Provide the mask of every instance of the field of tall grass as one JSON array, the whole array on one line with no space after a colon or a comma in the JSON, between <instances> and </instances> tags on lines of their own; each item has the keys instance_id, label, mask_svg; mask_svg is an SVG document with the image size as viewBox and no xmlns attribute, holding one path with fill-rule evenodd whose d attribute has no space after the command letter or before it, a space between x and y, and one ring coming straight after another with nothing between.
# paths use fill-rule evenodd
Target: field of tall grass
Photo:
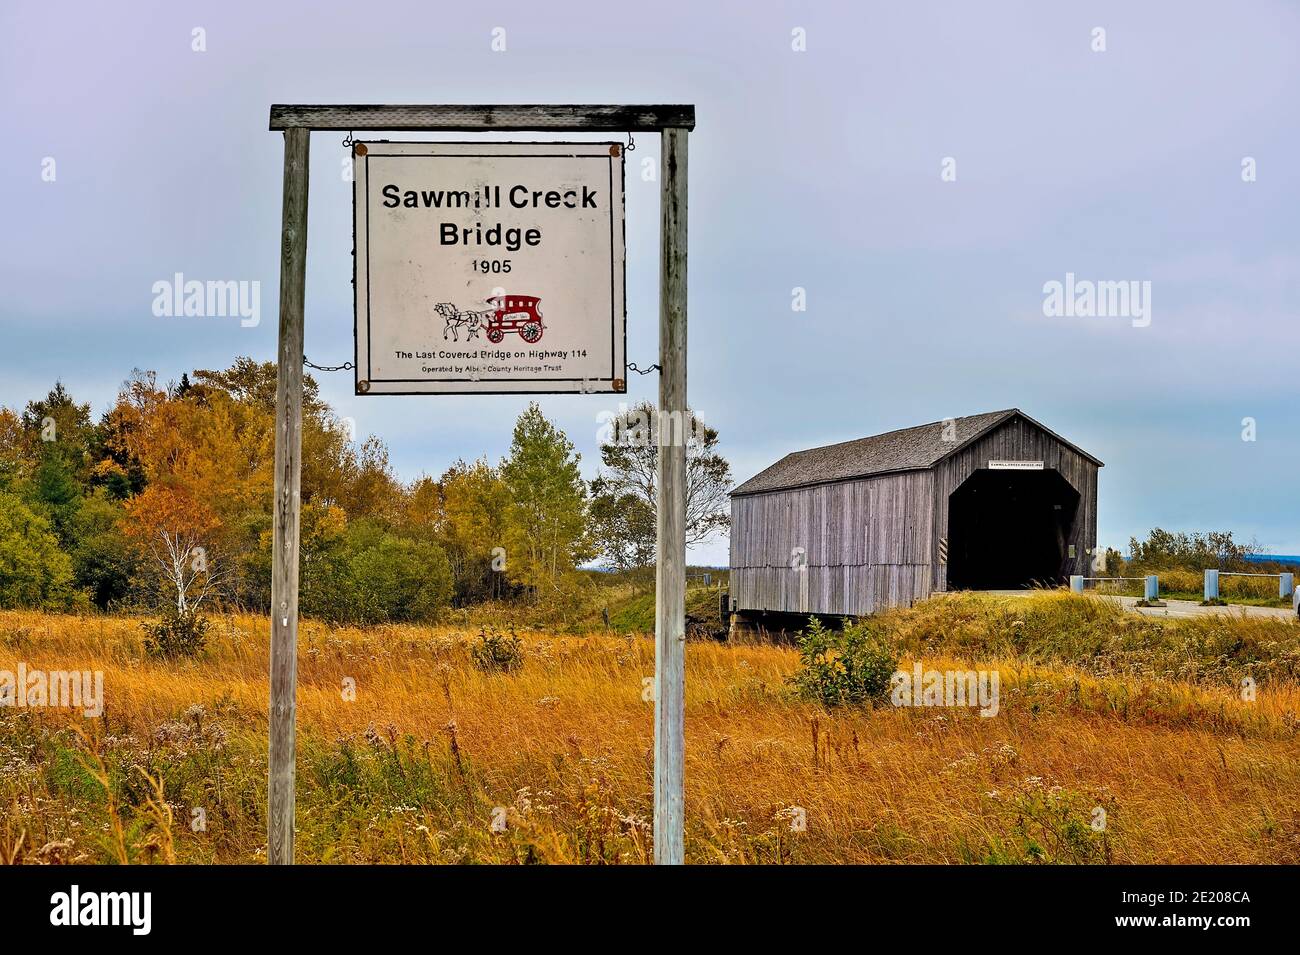
<instances>
[{"instance_id":1,"label":"field of tall grass","mask_svg":"<svg viewBox=\"0 0 1300 955\"><path fill-rule=\"evenodd\" d=\"M787 682L799 660L791 646L690 641L687 653L687 858L694 863L1294 863L1300 852L1300 626L1234 616L1175 621L1129 616L1105 600L1046 592L1029 598L947 595L880 618L902 655L901 667L997 669L1002 701L994 718L963 708L826 708L797 698ZM305 620L299 641L297 850L299 862L528 863L646 863L650 856L653 639L616 629L581 636L522 630L520 666L485 666L480 634L469 626L336 628ZM0 707L0 858L8 862L257 862L265 858L268 623L263 617L214 617L208 649L194 661L166 662L146 656L139 619L0 612L0 669L103 670L106 710L98 720L57 709Z\"/></svg>"}]
</instances>

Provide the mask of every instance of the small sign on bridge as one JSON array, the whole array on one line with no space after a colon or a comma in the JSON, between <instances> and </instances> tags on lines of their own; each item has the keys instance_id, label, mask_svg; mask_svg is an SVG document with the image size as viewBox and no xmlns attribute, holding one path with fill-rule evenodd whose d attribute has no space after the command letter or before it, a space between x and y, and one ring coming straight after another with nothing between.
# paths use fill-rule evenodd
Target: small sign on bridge
<instances>
[{"instance_id":1,"label":"small sign on bridge","mask_svg":"<svg viewBox=\"0 0 1300 955\"><path fill-rule=\"evenodd\" d=\"M356 365L357 394L442 393L609 393L626 391L624 275L624 174L622 145L615 143L358 143L354 145Z\"/></svg>"},{"instance_id":2,"label":"small sign on bridge","mask_svg":"<svg viewBox=\"0 0 1300 955\"><path fill-rule=\"evenodd\" d=\"M988 464L989 469L994 470L1044 470L1044 461L990 460Z\"/></svg>"}]
</instances>

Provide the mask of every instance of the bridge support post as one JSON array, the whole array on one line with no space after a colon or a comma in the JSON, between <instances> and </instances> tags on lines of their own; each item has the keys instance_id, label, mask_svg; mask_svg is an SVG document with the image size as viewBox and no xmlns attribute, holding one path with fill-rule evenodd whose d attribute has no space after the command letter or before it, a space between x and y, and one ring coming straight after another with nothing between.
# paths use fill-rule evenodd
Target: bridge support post
<instances>
[{"instance_id":1,"label":"bridge support post","mask_svg":"<svg viewBox=\"0 0 1300 955\"><path fill-rule=\"evenodd\" d=\"M1280 581L1279 594L1280 598L1287 598L1292 596L1294 592L1294 577L1293 573L1287 572L1280 574Z\"/></svg>"},{"instance_id":2,"label":"bridge support post","mask_svg":"<svg viewBox=\"0 0 1300 955\"><path fill-rule=\"evenodd\" d=\"M1207 602L1219 598L1219 571L1208 569L1204 571L1204 600Z\"/></svg>"},{"instance_id":3,"label":"bridge support post","mask_svg":"<svg viewBox=\"0 0 1300 955\"><path fill-rule=\"evenodd\" d=\"M1148 575L1145 579L1145 590L1144 599L1149 602L1158 600L1158 575Z\"/></svg>"},{"instance_id":4,"label":"bridge support post","mask_svg":"<svg viewBox=\"0 0 1300 955\"><path fill-rule=\"evenodd\" d=\"M1084 593L1084 577L1081 575L1072 575L1070 578L1070 588L1072 592L1080 594Z\"/></svg>"}]
</instances>

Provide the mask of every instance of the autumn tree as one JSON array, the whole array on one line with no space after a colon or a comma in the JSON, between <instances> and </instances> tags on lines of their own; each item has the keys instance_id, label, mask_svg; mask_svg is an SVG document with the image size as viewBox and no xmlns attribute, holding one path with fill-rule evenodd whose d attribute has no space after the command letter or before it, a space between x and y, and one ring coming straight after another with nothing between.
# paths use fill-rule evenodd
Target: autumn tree
<instances>
[{"instance_id":1,"label":"autumn tree","mask_svg":"<svg viewBox=\"0 0 1300 955\"><path fill-rule=\"evenodd\" d=\"M27 482L31 468L31 458L28 441L20 417L9 408L0 408L0 490L17 490Z\"/></svg>"},{"instance_id":2,"label":"autumn tree","mask_svg":"<svg viewBox=\"0 0 1300 955\"><path fill-rule=\"evenodd\" d=\"M511 492L500 471L481 458L470 465L458 460L443 475L439 483L442 500L443 526L441 536L450 559L457 586L457 597L462 601L506 596L506 583L508 529L512 500Z\"/></svg>"},{"instance_id":3,"label":"autumn tree","mask_svg":"<svg viewBox=\"0 0 1300 955\"><path fill-rule=\"evenodd\" d=\"M126 506L126 532L143 547L160 579L174 597L176 615L182 617L190 616L213 591L220 580L215 556L209 548L219 522L212 508L185 489L161 484L151 484L145 491L131 499Z\"/></svg>"},{"instance_id":4,"label":"autumn tree","mask_svg":"<svg viewBox=\"0 0 1300 955\"><path fill-rule=\"evenodd\" d=\"M403 496L403 505L399 524L403 533L416 538L439 540L445 539L446 519L442 483L426 475L422 475L407 487Z\"/></svg>"},{"instance_id":5,"label":"autumn tree","mask_svg":"<svg viewBox=\"0 0 1300 955\"><path fill-rule=\"evenodd\" d=\"M688 546L704 542L731 525L729 494L733 483L729 463L718 453L719 433L688 409L684 423L661 421L654 406L643 402L611 418L600 446L603 470L592 483L594 530L604 557L618 567L644 566L653 562L656 542L657 476L658 453L661 430L666 440L685 440L687 461L686 504L686 541Z\"/></svg>"},{"instance_id":6,"label":"autumn tree","mask_svg":"<svg viewBox=\"0 0 1300 955\"><path fill-rule=\"evenodd\" d=\"M194 384L182 394L158 386L154 375L138 373L127 382L108 418L112 438L110 444L123 458L138 463L148 485L127 502L125 510L127 535L142 547L163 588L173 595L177 614L187 614L232 576L236 564L228 557L255 543L258 520L249 521L249 515L269 515L271 487L272 423L256 406L238 401L220 389Z\"/></svg>"},{"instance_id":7,"label":"autumn tree","mask_svg":"<svg viewBox=\"0 0 1300 955\"><path fill-rule=\"evenodd\" d=\"M653 564L655 559L657 531L657 515L654 505L635 492L616 487L611 480L603 476L599 476L591 482L590 518L592 535L605 560L618 569L640 568Z\"/></svg>"},{"instance_id":8,"label":"autumn tree","mask_svg":"<svg viewBox=\"0 0 1300 955\"><path fill-rule=\"evenodd\" d=\"M303 613L315 616L336 597L330 592L338 583L333 567L341 551L347 549L348 517L343 508L332 504L309 503L303 506L300 516L299 557L300 600ZM269 605L272 562L272 529L267 529L263 535L260 568L264 602Z\"/></svg>"},{"instance_id":9,"label":"autumn tree","mask_svg":"<svg viewBox=\"0 0 1300 955\"><path fill-rule=\"evenodd\" d=\"M370 517L385 522L397 521L402 504L402 488L391 472L387 449L382 441L373 435L358 442L353 423L337 415L319 396L319 386L312 376L304 373L301 451L301 495L304 503L343 507L351 518ZM274 428L277 364L239 357L228 369L195 371L192 389L201 394L221 393L235 403L249 409Z\"/></svg>"},{"instance_id":10,"label":"autumn tree","mask_svg":"<svg viewBox=\"0 0 1300 955\"><path fill-rule=\"evenodd\" d=\"M275 362L258 362L249 357L238 357L227 370L196 370L193 377L194 387L223 392L238 402L272 417L275 413L278 369ZM303 419L317 419L329 409L320 398L318 385L312 376L303 374Z\"/></svg>"},{"instance_id":11,"label":"autumn tree","mask_svg":"<svg viewBox=\"0 0 1300 955\"><path fill-rule=\"evenodd\" d=\"M7 411L0 415L0 444L8 453L21 453L27 462L9 472L18 478L14 487L24 493L31 505L47 518L63 552L71 559L74 586L102 608L126 595L135 566L135 553L120 530L121 508L95 485L95 462L102 451L103 427L93 422L89 403L76 402L60 381L45 397L28 403L19 419ZM19 434L12 432L16 422Z\"/></svg>"},{"instance_id":12,"label":"autumn tree","mask_svg":"<svg viewBox=\"0 0 1300 955\"><path fill-rule=\"evenodd\" d=\"M160 595L171 616L152 635L163 653L195 646L189 637L202 634L195 609L213 600L250 608L269 607L277 365L241 357L225 370L198 369L164 386L154 372L134 370L99 421L60 384L19 413L0 407L0 494L6 494L12 525L35 534L32 547L11 549L13 586L0 586L0 598L30 602L38 581L52 594L88 595L100 608ZM452 574L444 548L456 546L466 599L485 596L502 576L484 571L503 542L508 495L492 468L485 483L475 467L451 482L454 525L446 519L441 482L426 478L406 488L392 473L385 444L376 436L358 439L354 425L320 400L315 381L305 376L300 571L304 611L357 620L433 619L450 598ZM193 628L172 626L188 614ZM71 558L72 581L65 580L66 558Z\"/></svg>"}]
</instances>

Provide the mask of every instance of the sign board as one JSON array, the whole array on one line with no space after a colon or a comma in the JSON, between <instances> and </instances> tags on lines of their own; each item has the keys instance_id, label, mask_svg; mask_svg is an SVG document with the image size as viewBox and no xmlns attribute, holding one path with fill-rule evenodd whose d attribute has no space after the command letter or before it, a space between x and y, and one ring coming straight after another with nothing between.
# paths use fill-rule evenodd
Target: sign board
<instances>
[{"instance_id":1,"label":"sign board","mask_svg":"<svg viewBox=\"0 0 1300 955\"><path fill-rule=\"evenodd\" d=\"M357 394L625 392L626 388L623 148L615 143L374 143L354 144L354 267Z\"/></svg>"},{"instance_id":2,"label":"sign board","mask_svg":"<svg viewBox=\"0 0 1300 955\"><path fill-rule=\"evenodd\" d=\"M989 469L998 470L1043 470L1044 466L1044 461L1021 461L999 460L990 460L988 465Z\"/></svg>"}]
</instances>

